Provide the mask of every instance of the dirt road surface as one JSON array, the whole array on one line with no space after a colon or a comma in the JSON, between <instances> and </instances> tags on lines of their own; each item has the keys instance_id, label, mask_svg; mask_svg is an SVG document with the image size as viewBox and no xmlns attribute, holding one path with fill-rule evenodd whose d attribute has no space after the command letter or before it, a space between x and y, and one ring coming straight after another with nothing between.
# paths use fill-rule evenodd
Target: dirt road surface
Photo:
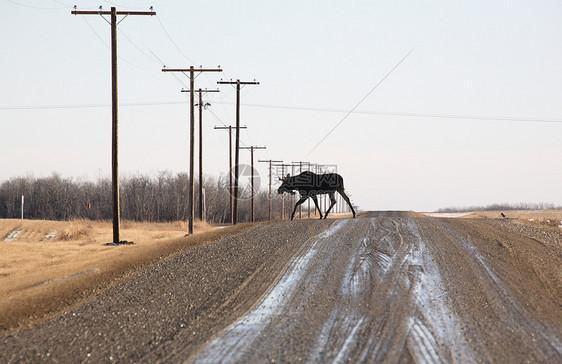
<instances>
[{"instance_id":1,"label":"dirt road surface","mask_svg":"<svg viewBox=\"0 0 562 364\"><path fill-rule=\"evenodd\" d=\"M182 252L139 271L85 304L37 326L7 334L0 338L0 362L186 362L190 363L351 362L417 362L428 363L473 362L548 363L562 362L562 234L557 230L528 226L505 220L479 219L443 219L419 216L413 213L388 212L364 214L355 219L279 222L261 225L210 244Z\"/></svg>"}]
</instances>

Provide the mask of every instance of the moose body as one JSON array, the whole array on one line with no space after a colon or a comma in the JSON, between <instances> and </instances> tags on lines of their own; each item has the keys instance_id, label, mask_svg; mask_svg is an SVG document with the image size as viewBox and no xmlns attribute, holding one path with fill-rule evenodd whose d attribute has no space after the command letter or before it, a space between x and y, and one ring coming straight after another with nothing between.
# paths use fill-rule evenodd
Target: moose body
<instances>
[{"instance_id":1,"label":"moose body","mask_svg":"<svg viewBox=\"0 0 562 364\"><path fill-rule=\"evenodd\" d=\"M292 177L288 174L285 178L281 179L282 183L278 190L279 195L285 192L292 194L298 191L301 197L295 206L290 219L293 220L295 212L298 206L305 202L310 197L314 201L315 205L319 212L321 220L323 216L318 204L317 195L325 194L329 194L331 202L330 206L324 216L324 220L328 214L336 203L335 194L337 190L348 204L355 219L355 212L351 203L344 190L343 178L338 174L334 173L326 174L316 174L309 171L305 171L298 175Z\"/></svg>"}]
</instances>

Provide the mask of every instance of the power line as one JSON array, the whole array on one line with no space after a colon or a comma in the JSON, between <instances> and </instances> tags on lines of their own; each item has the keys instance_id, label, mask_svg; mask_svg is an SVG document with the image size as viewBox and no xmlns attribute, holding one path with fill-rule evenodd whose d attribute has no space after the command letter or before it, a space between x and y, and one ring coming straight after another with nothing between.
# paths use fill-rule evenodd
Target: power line
<instances>
[{"instance_id":1,"label":"power line","mask_svg":"<svg viewBox=\"0 0 562 364\"><path fill-rule=\"evenodd\" d=\"M161 21L157 15L156 18L158 21L164 32L168 38L174 46L184 58L186 58L190 63L195 64L197 63L193 61L188 57L184 54L174 41L166 29Z\"/></svg>"},{"instance_id":2,"label":"power line","mask_svg":"<svg viewBox=\"0 0 562 364\"><path fill-rule=\"evenodd\" d=\"M153 62L157 64L159 64L159 61L156 59L152 57L144 51L138 46L137 46L135 42L133 42L119 27L118 30L134 47L140 52Z\"/></svg>"},{"instance_id":3,"label":"power line","mask_svg":"<svg viewBox=\"0 0 562 364\"><path fill-rule=\"evenodd\" d=\"M426 113L387 112L379 111L355 110L354 109L353 114L361 114L387 116L413 117L422 118L433 118L456 119L478 120L501 121L541 122L554 123L561 123L562 119L552 118L525 117L505 116L468 115L454 114ZM301 111L323 112L336 113L347 113L350 111L342 109L318 108L295 106L274 105L268 104L244 104L245 107L251 107L277 109Z\"/></svg>"},{"instance_id":4,"label":"power line","mask_svg":"<svg viewBox=\"0 0 562 364\"><path fill-rule=\"evenodd\" d=\"M69 6L53 8L51 7L39 7L22 4L12 0L5 0L13 4L23 7L35 9L40 10L58 10L67 9L68 7ZM65 5L61 3L60 3L58 4Z\"/></svg>"},{"instance_id":5,"label":"power line","mask_svg":"<svg viewBox=\"0 0 562 364\"><path fill-rule=\"evenodd\" d=\"M553 123L562 123L562 119L556 118L523 117L507 116L466 115L456 114L424 113L389 112L362 110L355 110L352 114L358 114L402 117L451 119L472 120L495 121L522 122ZM32 110L65 109L98 108L109 107L111 104L68 104L64 105L31 105L27 106L23 105L4 106L0 106L0 110ZM302 111L338 113L347 113L348 110L341 109L319 108L264 104L244 104L245 107L251 107L273 109L278 109ZM119 105L125 107L144 106L183 105L186 101L157 101L153 102L136 102L122 103ZM215 101L215 103L229 105L233 105L233 102ZM226 125L218 116L211 111L211 112L221 124ZM182 85L187 87L184 82L179 81Z\"/></svg>"},{"instance_id":6,"label":"power line","mask_svg":"<svg viewBox=\"0 0 562 364\"><path fill-rule=\"evenodd\" d=\"M110 50L110 46L106 43L96 31L84 16L82 16L82 17L88 26L94 33L99 40ZM142 69L150 69L150 68L137 65L132 63L126 59L121 56L118 55L118 58L128 64L134 67ZM132 42L124 33L119 30L128 40L132 43Z\"/></svg>"},{"instance_id":7,"label":"power line","mask_svg":"<svg viewBox=\"0 0 562 364\"><path fill-rule=\"evenodd\" d=\"M65 8L71 8L72 6L73 5L66 4L60 1L56 0L51 0L61 5L65 6Z\"/></svg>"},{"instance_id":8,"label":"power line","mask_svg":"<svg viewBox=\"0 0 562 364\"><path fill-rule=\"evenodd\" d=\"M311 154L334 130L365 100L393 71L413 52L415 48L414 48L404 56L385 76L365 95L346 115L326 134L308 153L307 156Z\"/></svg>"},{"instance_id":9,"label":"power line","mask_svg":"<svg viewBox=\"0 0 562 364\"><path fill-rule=\"evenodd\" d=\"M165 62L159 57L149 48L147 46L147 48L152 55L161 62L162 67L165 68L166 66ZM188 88L187 84L184 83L175 73L171 73L171 74L180 84L186 88Z\"/></svg>"},{"instance_id":10,"label":"power line","mask_svg":"<svg viewBox=\"0 0 562 364\"><path fill-rule=\"evenodd\" d=\"M126 7L126 6L113 2L112 2L105 0L104 1L104 2L109 4L112 5L113 5L121 7Z\"/></svg>"}]
</instances>

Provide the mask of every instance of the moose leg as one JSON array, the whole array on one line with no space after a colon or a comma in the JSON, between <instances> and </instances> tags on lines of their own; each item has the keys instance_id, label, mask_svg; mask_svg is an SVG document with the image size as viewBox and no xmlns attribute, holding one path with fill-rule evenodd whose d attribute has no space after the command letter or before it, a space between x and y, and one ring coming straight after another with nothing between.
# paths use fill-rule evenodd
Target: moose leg
<instances>
[{"instance_id":1,"label":"moose leg","mask_svg":"<svg viewBox=\"0 0 562 364\"><path fill-rule=\"evenodd\" d=\"M315 195L311 195L312 200L314 201L315 205L319 212L320 218L321 220L323 216L321 212L320 208L318 204L317 196Z\"/></svg>"},{"instance_id":2,"label":"moose leg","mask_svg":"<svg viewBox=\"0 0 562 364\"><path fill-rule=\"evenodd\" d=\"M346 194L343 188L342 189L338 189L338 191L340 194L348 204L353 214L354 219L356 215L356 214L348 196Z\"/></svg>"},{"instance_id":3,"label":"moose leg","mask_svg":"<svg viewBox=\"0 0 562 364\"><path fill-rule=\"evenodd\" d=\"M327 218L328 214L336 203L335 194L335 192L330 192L329 195L331 202L329 209L326 212L324 218L325 219Z\"/></svg>"},{"instance_id":4,"label":"moose leg","mask_svg":"<svg viewBox=\"0 0 562 364\"><path fill-rule=\"evenodd\" d=\"M295 203L294 209L291 216L291 220L293 220L297 207L301 205L301 204L305 202L308 197L307 195L303 195L296 204Z\"/></svg>"}]
</instances>

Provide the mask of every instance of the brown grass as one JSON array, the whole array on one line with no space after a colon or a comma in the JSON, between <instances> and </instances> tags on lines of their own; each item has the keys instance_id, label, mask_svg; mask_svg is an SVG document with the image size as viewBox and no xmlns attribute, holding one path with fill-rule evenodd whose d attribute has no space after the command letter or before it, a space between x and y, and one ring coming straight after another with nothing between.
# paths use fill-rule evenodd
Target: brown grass
<instances>
[{"instance_id":1,"label":"brown grass","mask_svg":"<svg viewBox=\"0 0 562 364\"><path fill-rule=\"evenodd\" d=\"M0 219L0 331L6 331L25 324L30 324L68 308L82 300L92 296L95 292L110 286L130 272L152 262L161 257L169 255L182 249L196 246L248 228L251 224L245 224L219 229L203 222L196 222L194 226L195 235L185 237L186 227L185 222L163 223L147 223L125 222L121 223L121 240L133 241L135 245L106 246L102 244L112 241L112 224L108 222L78 220L66 222ZM12 241L4 241L13 231L21 231Z\"/></svg>"},{"instance_id":2,"label":"brown grass","mask_svg":"<svg viewBox=\"0 0 562 364\"><path fill-rule=\"evenodd\" d=\"M482 211L474 212L473 214L479 217L494 218L501 218L501 213L503 212L506 216L508 218L525 220L532 219L536 220L541 219L562 220L562 210L508 210L510 211Z\"/></svg>"},{"instance_id":3,"label":"brown grass","mask_svg":"<svg viewBox=\"0 0 562 364\"><path fill-rule=\"evenodd\" d=\"M562 210L507 210L505 211L479 211L463 213L423 213L427 216L440 217L450 217L447 215L459 215L457 218L470 219L476 219L480 218L491 219L506 219L516 223L534 226L538 226L558 231L562 228ZM504 213L505 217L500 214ZM465 213L467 215L460 216Z\"/></svg>"}]
</instances>

